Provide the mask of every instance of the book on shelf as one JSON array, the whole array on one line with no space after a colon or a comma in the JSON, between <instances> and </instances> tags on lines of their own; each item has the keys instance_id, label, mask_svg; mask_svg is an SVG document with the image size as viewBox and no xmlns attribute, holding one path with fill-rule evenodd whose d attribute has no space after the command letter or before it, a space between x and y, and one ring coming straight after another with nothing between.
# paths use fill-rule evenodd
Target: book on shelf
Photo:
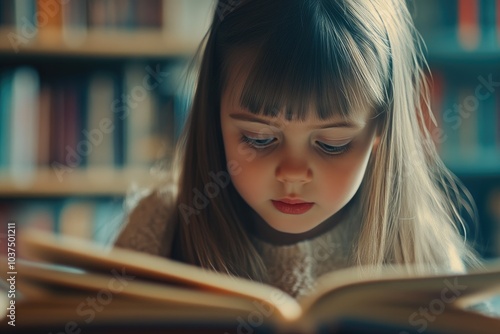
<instances>
[{"instance_id":1,"label":"book on shelf","mask_svg":"<svg viewBox=\"0 0 500 334\"><path fill-rule=\"evenodd\" d=\"M355 267L326 274L318 279L314 292L300 299L295 299L278 289L266 284L211 271L165 258L124 249L101 246L79 239L59 236L48 233L27 231L17 243L32 258L28 260L18 259L15 265L15 298L5 293L1 294L4 304L0 309L7 313L0 328L9 328L8 321L14 321L17 329L28 328L62 330L69 325L73 330L101 327L111 330L114 326L123 330L151 327L185 329L207 327L248 333L265 328L267 333L278 332L310 333L315 332L333 332L354 324L359 330L381 328L414 332L493 333L497 334L500 327L500 319L465 309L469 306L500 292L500 263L489 263L482 269L465 274L441 273L414 274L402 267L386 267L382 270L373 270L369 267ZM8 275L4 269L1 274Z\"/></svg>"},{"instance_id":2,"label":"book on shelf","mask_svg":"<svg viewBox=\"0 0 500 334\"><path fill-rule=\"evenodd\" d=\"M480 12L479 17L479 21L481 24L480 28L482 32L481 41L482 45L487 48L495 47L500 48L500 39L497 39L497 19L500 25L500 15L498 18L496 14L500 13L500 7L498 8L496 7L500 5L500 1L496 0L480 0L480 6L479 10Z\"/></svg>"},{"instance_id":3,"label":"book on shelf","mask_svg":"<svg viewBox=\"0 0 500 334\"><path fill-rule=\"evenodd\" d=\"M462 119L461 125L456 130L458 133L459 141L455 144L459 149L459 159L466 160L476 159L481 154L480 149L483 144L479 140L480 131L479 118L479 103L473 103L477 100L469 99L475 95L472 87L460 87L458 92L457 109L457 116ZM486 130L482 127L482 133ZM481 124L482 126L487 125L488 124Z\"/></svg>"},{"instance_id":4,"label":"book on shelf","mask_svg":"<svg viewBox=\"0 0 500 334\"><path fill-rule=\"evenodd\" d=\"M27 67L21 67L14 72L12 78L12 92L10 104L11 111L10 120L10 141L2 144L6 145L10 145L10 170L12 178L21 183L29 183L35 171L37 144L36 139L37 127L39 112L38 108L39 84L39 76L37 72L31 68Z\"/></svg>"},{"instance_id":5,"label":"book on shelf","mask_svg":"<svg viewBox=\"0 0 500 334\"><path fill-rule=\"evenodd\" d=\"M159 44L166 37L176 36L194 42L199 42L210 24L211 12L215 7L215 2L211 0L150 0L146 1L132 0L99 0L77 1L41 0L5 0L0 3L0 27L4 27L9 43L17 51L29 45L36 45L44 47L60 47L66 49L85 47L90 40L100 40L99 35L107 35L112 40L117 35L138 33L153 36ZM106 46L98 42L105 50Z\"/></svg>"},{"instance_id":6,"label":"book on shelf","mask_svg":"<svg viewBox=\"0 0 500 334\"><path fill-rule=\"evenodd\" d=\"M491 230L493 235L492 240L492 253L496 256L500 256L500 183L496 188L491 189L488 195L487 204L487 215L491 222Z\"/></svg>"},{"instance_id":7,"label":"book on shelf","mask_svg":"<svg viewBox=\"0 0 500 334\"><path fill-rule=\"evenodd\" d=\"M45 65L18 66L0 70L0 172L10 175L28 170L36 173L42 169L52 169L60 182L76 170L136 168L146 170L162 157L167 158L172 154L176 139L186 113L186 107L176 102L182 99L176 88L183 78L177 72L186 65L178 60L159 62L136 60L116 64L111 68L105 69L107 62L97 64L89 70L87 66L81 69L71 69L71 74L64 73L70 61L63 62L62 69L55 71Z\"/></svg>"},{"instance_id":8,"label":"book on shelf","mask_svg":"<svg viewBox=\"0 0 500 334\"><path fill-rule=\"evenodd\" d=\"M439 54L443 53L447 55L476 52L500 50L500 0L419 0L413 5L416 9L414 12L415 21L418 28L422 33L430 46L430 54Z\"/></svg>"},{"instance_id":9,"label":"book on shelf","mask_svg":"<svg viewBox=\"0 0 500 334\"><path fill-rule=\"evenodd\" d=\"M497 149L500 148L500 94L496 94L495 96L496 114L496 127L495 125L496 131L496 145Z\"/></svg>"},{"instance_id":10,"label":"book on shelf","mask_svg":"<svg viewBox=\"0 0 500 334\"><path fill-rule=\"evenodd\" d=\"M460 43L463 48L468 49L475 49L478 45L480 38L481 34L479 18L479 0L458 0L458 34Z\"/></svg>"},{"instance_id":11,"label":"book on shelf","mask_svg":"<svg viewBox=\"0 0 500 334\"><path fill-rule=\"evenodd\" d=\"M496 29L497 41L499 45L500 43L500 0L497 0L496 3Z\"/></svg>"},{"instance_id":12,"label":"book on shelf","mask_svg":"<svg viewBox=\"0 0 500 334\"><path fill-rule=\"evenodd\" d=\"M500 157L497 153L500 149L500 99L495 93L495 89L488 81L496 85L500 78L495 74L490 74L486 72L473 74L465 73L459 79L454 72L445 70L433 69L434 83L431 98L432 108L438 124L437 128L433 127L430 121L426 121L435 140L440 153L445 161L456 172L473 172L482 174L495 173L499 170L500 162Z\"/></svg>"}]
</instances>

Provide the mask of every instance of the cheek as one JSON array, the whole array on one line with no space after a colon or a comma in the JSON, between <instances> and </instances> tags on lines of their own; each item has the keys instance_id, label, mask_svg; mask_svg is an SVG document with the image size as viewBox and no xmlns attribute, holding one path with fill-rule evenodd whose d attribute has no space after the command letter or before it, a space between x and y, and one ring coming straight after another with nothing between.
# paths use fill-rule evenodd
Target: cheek
<instances>
[{"instance_id":1,"label":"cheek","mask_svg":"<svg viewBox=\"0 0 500 334\"><path fill-rule=\"evenodd\" d=\"M335 164L335 167L330 167L327 172L323 173L322 181L324 181L322 189L324 189L324 197L338 203L346 204L354 195L358 189L366 172L366 168L369 158L371 149L368 145L357 149L352 149L344 159L339 159L339 162ZM326 167L322 170L325 170L329 167Z\"/></svg>"},{"instance_id":2,"label":"cheek","mask_svg":"<svg viewBox=\"0 0 500 334\"><path fill-rule=\"evenodd\" d=\"M259 175L259 170L255 170L253 167L246 165L248 166L242 166L241 173L231 177L234 186L240 195L248 202L253 202L258 201L258 199L262 197L263 190L266 189L263 179L261 175Z\"/></svg>"},{"instance_id":3,"label":"cheek","mask_svg":"<svg viewBox=\"0 0 500 334\"><path fill-rule=\"evenodd\" d=\"M258 163L256 151L249 147L244 143L239 142L238 138L236 137L225 143L226 155L228 161L235 161L239 167L239 173L236 175L231 175L231 179L235 187L242 197L248 201L250 201L254 198L259 198L259 191L262 192L262 189L266 189L266 179L264 176L265 166Z\"/></svg>"}]
</instances>

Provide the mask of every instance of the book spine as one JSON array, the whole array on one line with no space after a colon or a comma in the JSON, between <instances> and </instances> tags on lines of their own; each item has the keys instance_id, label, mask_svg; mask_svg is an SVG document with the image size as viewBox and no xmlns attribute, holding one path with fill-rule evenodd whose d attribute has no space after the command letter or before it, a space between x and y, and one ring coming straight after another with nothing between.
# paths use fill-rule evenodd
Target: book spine
<instances>
[{"instance_id":1,"label":"book spine","mask_svg":"<svg viewBox=\"0 0 500 334\"><path fill-rule=\"evenodd\" d=\"M25 0L23 1L15 1L14 11L15 13L15 25L18 31L24 38L28 37L33 38L37 35L38 29L38 25L36 12L37 8L36 0ZM26 36L26 34L29 30L29 36Z\"/></svg>"},{"instance_id":2,"label":"book spine","mask_svg":"<svg viewBox=\"0 0 500 334\"><path fill-rule=\"evenodd\" d=\"M489 195L487 201L488 215L491 220L492 226L492 232L493 236L492 241L493 245L492 254L493 257L500 257L500 186L492 190Z\"/></svg>"},{"instance_id":3,"label":"book spine","mask_svg":"<svg viewBox=\"0 0 500 334\"><path fill-rule=\"evenodd\" d=\"M175 134L174 117L174 103L172 96L164 95L162 93L159 97L160 101L159 105L156 111L157 128L156 129L157 136L163 138L163 142L162 157L169 159L173 156L174 147L175 139L174 132Z\"/></svg>"},{"instance_id":4,"label":"book spine","mask_svg":"<svg viewBox=\"0 0 500 334\"><path fill-rule=\"evenodd\" d=\"M70 83L65 87L64 93L65 97L64 103L65 105L66 123L64 129L64 164L72 169L80 168L81 164L81 154L78 153L79 130L80 126L79 122L80 106L77 102L78 100L78 92L74 84Z\"/></svg>"},{"instance_id":5,"label":"book spine","mask_svg":"<svg viewBox=\"0 0 500 334\"><path fill-rule=\"evenodd\" d=\"M462 122L458 129L459 140L457 144L460 152L460 161L473 161L478 155L478 105L474 99L470 87L461 87L459 95L458 116L461 118Z\"/></svg>"},{"instance_id":6,"label":"book spine","mask_svg":"<svg viewBox=\"0 0 500 334\"><path fill-rule=\"evenodd\" d=\"M57 123L57 127L55 139L55 151L56 161L62 165L67 166L65 159L66 154L65 145L65 129L68 116L65 107L65 90L66 82L62 81L58 83L56 90L55 107L56 120L53 120ZM60 179L61 183L64 179Z\"/></svg>"},{"instance_id":7,"label":"book spine","mask_svg":"<svg viewBox=\"0 0 500 334\"><path fill-rule=\"evenodd\" d=\"M480 5L480 15L481 37L482 35L481 44L482 47L487 50L491 50L495 48L496 44L495 29L496 13L495 4L496 0L481 0Z\"/></svg>"},{"instance_id":8,"label":"book spine","mask_svg":"<svg viewBox=\"0 0 500 334\"><path fill-rule=\"evenodd\" d=\"M121 102L122 105L127 103L129 97L125 97L125 77L123 71L119 71L113 74L114 90L115 98L112 105L110 105L110 109L113 113L114 121L113 132L109 135L113 137L114 166L117 168L121 168L125 167L126 161L126 138L127 134L126 123L127 122L126 107L118 111L115 108L115 102Z\"/></svg>"},{"instance_id":9,"label":"book spine","mask_svg":"<svg viewBox=\"0 0 500 334\"><path fill-rule=\"evenodd\" d=\"M77 114L79 125L78 134L78 138L77 151L81 159L80 165L82 169L87 167L88 163L88 156L82 152L82 147L87 139L84 135L83 132L84 129L88 129L88 116L89 112L88 108L89 94L89 79L88 75L83 75L80 80L77 84L77 88L79 92L78 99L79 97L78 103L80 112Z\"/></svg>"},{"instance_id":10,"label":"book spine","mask_svg":"<svg viewBox=\"0 0 500 334\"><path fill-rule=\"evenodd\" d=\"M477 48L480 37L479 22L479 5L478 0L458 0L458 23L459 39L460 43L464 49L471 50Z\"/></svg>"},{"instance_id":11,"label":"book spine","mask_svg":"<svg viewBox=\"0 0 500 334\"><path fill-rule=\"evenodd\" d=\"M10 153L11 131L10 120L12 112L12 81L13 77L11 71L6 71L0 74L0 170L7 170L10 163Z\"/></svg>"},{"instance_id":12,"label":"book spine","mask_svg":"<svg viewBox=\"0 0 500 334\"><path fill-rule=\"evenodd\" d=\"M480 139L479 146L482 152L482 156L492 160L498 153L496 145L496 140L497 132L496 125L498 121L498 116L496 102L496 94L488 98L483 101L481 101L479 115L479 119Z\"/></svg>"},{"instance_id":13,"label":"book spine","mask_svg":"<svg viewBox=\"0 0 500 334\"><path fill-rule=\"evenodd\" d=\"M39 35L40 42L50 44L59 43L61 40L62 35L61 35L63 23L62 16L63 18L63 6L65 6L61 2L57 1L37 0L37 15L38 19Z\"/></svg>"},{"instance_id":14,"label":"book spine","mask_svg":"<svg viewBox=\"0 0 500 334\"><path fill-rule=\"evenodd\" d=\"M107 20L106 17L106 2L103 0L88 0L88 20L89 28L105 28Z\"/></svg>"},{"instance_id":15,"label":"book spine","mask_svg":"<svg viewBox=\"0 0 500 334\"><path fill-rule=\"evenodd\" d=\"M443 90L443 104L442 119L443 129L446 140L443 141L442 146L442 156L446 163L455 162L458 155L458 130L463 125L463 121L458 111L458 106L459 106L457 86L449 83L451 78L447 77Z\"/></svg>"},{"instance_id":16,"label":"book spine","mask_svg":"<svg viewBox=\"0 0 500 334\"><path fill-rule=\"evenodd\" d=\"M63 39L66 45L73 46L75 47L80 45L84 42L87 35L88 30L87 19L87 1L72 1L65 4L62 8L62 31Z\"/></svg>"},{"instance_id":17,"label":"book spine","mask_svg":"<svg viewBox=\"0 0 500 334\"><path fill-rule=\"evenodd\" d=\"M0 4L0 25L3 26L8 27L12 27L16 25L15 19L16 15L15 14L15 0L3 0Z\"/></svg>"},{"instance_id":18,"label":"book spine","mask_svg":"<svg viewBox=\"0 0 500 334\"><path fill-rule=\"evenodd\" d=\"M439 0L437 5L439 5L438 10L441 14L441 26L436 28L438 30L442 30L449 38L452 42L451 45L456 45L459 38L458 34L459 30L458 28L459 24L459 7L457 1Z\"/></svg>"},{"instance_id":19,"label":"book spine","mask_svg":"<svg viewBox=\"0 0 500 334\"><path fill-rule=\"evenodd\" d=\"M50 147L50 165L54 168L60 165L59 152L58 146L59 134L61 125L59 116L61 112L60 107L60 88L58 84L52 82L51 91L51 107L50 130L50 141L49 139Z\"/></svg>"},{"instance_id":20,"label":"book spine","mask_svg":"<svg viewBox=\"0 0 500 334\"><path fill-rule=\"evenodd\" d=\"M497 0L496 3L496 29L497 41L497 45L500 45L500 0Z\"/></svg>"},{"instance_id":21,"label":"book spine","mask_svg":"<svg viewBox=\"0 0 500 334\"><path fill-rule=\"evenodd\" d=\"M91 77L89 84L88 121L87 119L88 128L83 130L84 136L87 138L86 143L89 147L87 157L88 167L105 167L109 168L113 167L114 160L113 143L113 132L117 129L112 129L113 123L113 113L110 106L112 105L115 96L114 89L114 84L112 76L108 73L97 73Z\"/></svg>"},{"instance_id":22,"label":"book spine","mask_svg":"<svg viewBox=\"0 0 500 334\"><path fill-rule=\"evenodd\" d=\"M496 152L500 152L500 94L495 94L493 98L494 98L495 102L495 116L496 120L495 135L495 146L496 146L495 150ZM500 167L500 158L498 154L496 154L497 158L497 163Z\"/></svg>"},{"instance_id":23,"label":"book spine","mask_svg":"<svg viewBox=\"0 0 500 334\"><path fill-rule=\"evenodd\" d=\"M52 115L51 92L51 88L47 85L42 85L40 90L39 105L40 112L39 116L38 145L38 158L37 162L38 166L44 166L46 167L50 165L50 144L51 122Z\"/></svg>"},{"instance_id":24,"label":"book spine","mask_svg":"<svg viewBox=\"0 0 500 334\"><path fill-rule=\"evenodd\" d=\"M37 71L29 67L20 67L14 71L12 86L12 95L11 134L10 169L13 179L20 184L29 184L34 174L36 166L36 150L35 141L37 137L37 128L39 112L38 109L39 84L39 77Z\"/></svg>"},{"instance_id":25,"label":"book spine","mask_svg":"<svg viewBox=\"0 0 500 334\"><path fill-rule=\"evenodd\" d=\"M144 167L149 165L155 160L155 149L153 141L154 117L154 112L156 108L156 100L151 91L143 87L143 79L147 76L146 67L142 64L138 64L129 65L126 69L125 77L126 87L126 94L132 97L132 101L127 106L127 117L126 121L127 127L126 133L127 157L126 161L128 166L139 167Z\"/></svg>"}]
</instances>

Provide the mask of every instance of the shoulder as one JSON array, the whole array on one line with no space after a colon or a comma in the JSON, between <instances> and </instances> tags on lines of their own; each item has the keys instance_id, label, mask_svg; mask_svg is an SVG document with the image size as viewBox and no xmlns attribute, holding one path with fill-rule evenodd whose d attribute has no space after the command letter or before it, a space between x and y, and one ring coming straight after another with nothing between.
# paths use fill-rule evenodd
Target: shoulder
<instances>
[{"instance_id":1,"label":"shoulder","mask_svg":"<svg viewBox=\"0 0 500 334\"><path fill-rule=\"evenodd\" d=\"M170 256L175 228L174 224L170 223L171 207L170 201L160 192L156 190L141 198L129 213L125 222L114 243L116 247L131 249L155 255Z\"/></svg>"}]
</instances>

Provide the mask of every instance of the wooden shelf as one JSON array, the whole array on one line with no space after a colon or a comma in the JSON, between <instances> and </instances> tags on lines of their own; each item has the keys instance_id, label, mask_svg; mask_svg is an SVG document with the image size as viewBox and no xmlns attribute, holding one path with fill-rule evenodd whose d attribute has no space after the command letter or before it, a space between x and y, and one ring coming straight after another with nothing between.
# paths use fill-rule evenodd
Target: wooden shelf
<instances>
[{"instance_id":1,"label":"wooden shelf","mask_svg":"<svg viewBox=\"0 0 500 334\"><path fill-rule=\"evenodd\" d=\"M16 28L0 27L0 55L18 55L22 54L31 55L89 56L104 57L141 57L186 56L194 53L200 41L193 38L188 39L184 36L177 36L167 31L155 29L130 30L118 29L95 29L82 32L73 32L71 37L64 38L62 30L46 31L32 38L24 38L25 43L19 42L16 49L16 43L12 42L16 35L22 37Z\"/></svg>"},{"instance_id":2,"label":"wooden shelf","mask_svg":"<svg viewBox=\"0 0 500 334\"><path fill-rule=\"evenodd\" d=\"M122 196L134 185L149 187L159 182L159 178L152 176L148 170L144 168L140 168L134 169L130 168L121 170L119 169L108 168L83 170L76 169L61 176L58 176L55 171L49 168L36 170L32 175L27 174L23 176L21 180L10 173L6 171L0 171L0 197L28 197L73 196Z\"/></svg>"}]
</instances>

